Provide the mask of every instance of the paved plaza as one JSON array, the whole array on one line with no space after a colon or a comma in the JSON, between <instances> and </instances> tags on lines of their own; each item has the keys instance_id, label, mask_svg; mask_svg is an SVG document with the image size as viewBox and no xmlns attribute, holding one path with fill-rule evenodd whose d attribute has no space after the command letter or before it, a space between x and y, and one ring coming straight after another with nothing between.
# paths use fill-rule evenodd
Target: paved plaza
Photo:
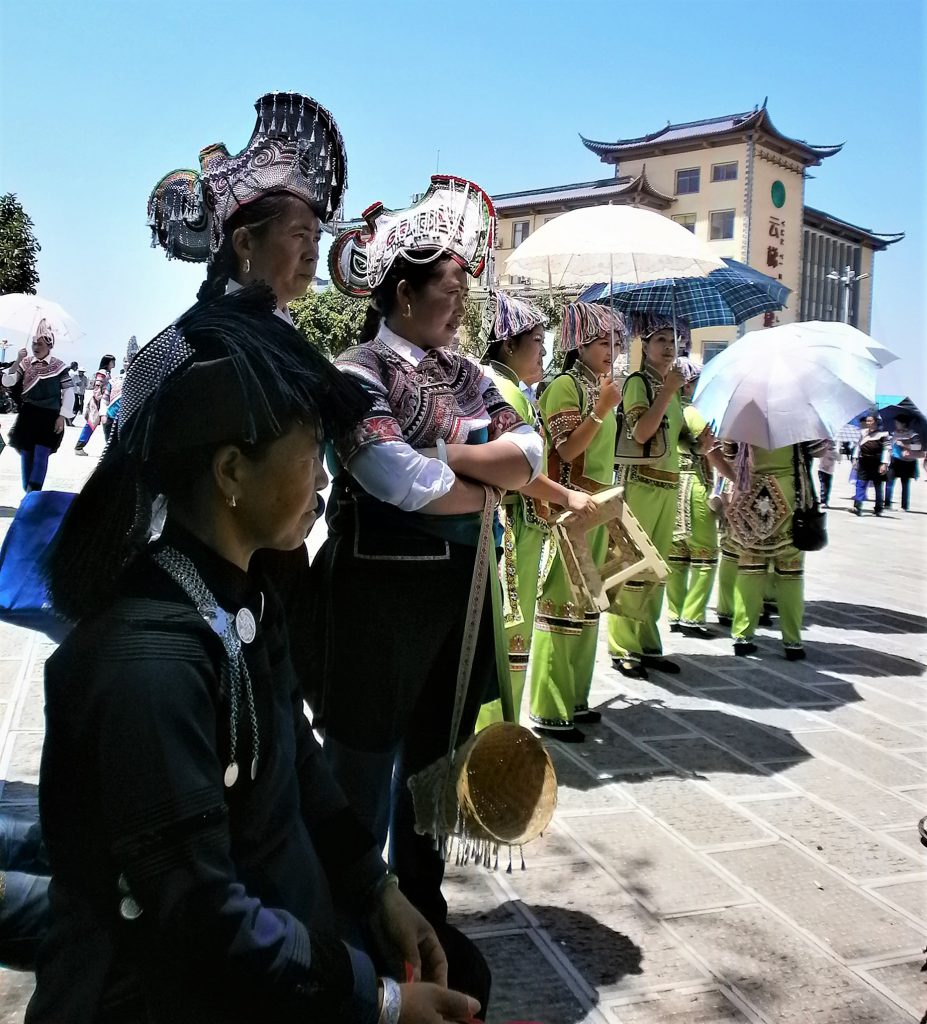
<instances>
[{"instance_id":1,"label":"paved plaza","mask_svg":"<svg viewBox=\"0 0 927 1024\"><path fill-rule=\"evenodd\" d=\"M927 810L927 610L927 481L913 483L914 511L860 519L852 515L846 462L838 464L828 549L808 557L805 663L786 663L774 632L764 629L758 658L734 659L729 641L669 639L667 650L682 660L680 677L652 673L649 682L628 681L614 672L601 645L592 701L605 714L584 745L552 749L560 780L560 804L551 829L520 856L500 853L499 870L451 867L446 887L454 920L478 941L494 970L492 1021L613 1024L911 1024L927 1009L923 948L927 942L927 851L919 843L916 822ZM7 809L33 809L43 733L42 665L54 647L40 635L0 624L0 800ZM19 1023L32 986L32 976L0 971L0 1024ZM49 488L74 489L96 462L73 456L73 429L63 452L52 459ZM4 532L21 496L15 452L0 453L0 527Z\"/></svg>"}]
</instances>

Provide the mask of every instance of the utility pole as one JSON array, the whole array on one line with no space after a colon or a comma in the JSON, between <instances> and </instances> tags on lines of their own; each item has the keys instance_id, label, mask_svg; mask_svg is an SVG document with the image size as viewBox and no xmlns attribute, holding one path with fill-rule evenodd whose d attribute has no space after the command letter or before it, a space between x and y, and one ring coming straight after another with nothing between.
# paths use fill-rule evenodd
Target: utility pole
<instances>
[{"instance_id":1,"label":"utility pole","mask_svg":"<svg viewBox=\"0 0 927 1024\"><path fill-rule=\"evenodd\" d=\"M851 289L859 282L869 277L869 273L857 275L850 266L846 266L842 275L835 270L833 270L827 275L827 279L837 281L842 285L844 289L842 306L843 310L840 318L843 323L850 323L850 303Z\"/></svg>"}]
</instances>

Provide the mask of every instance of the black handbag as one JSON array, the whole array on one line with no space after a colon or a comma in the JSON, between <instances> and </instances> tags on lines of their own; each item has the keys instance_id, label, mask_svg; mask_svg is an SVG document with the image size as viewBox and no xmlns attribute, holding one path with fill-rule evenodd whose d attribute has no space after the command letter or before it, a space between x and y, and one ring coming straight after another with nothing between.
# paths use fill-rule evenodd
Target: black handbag
<instances>
[{"instance_id":1,"label":"black handbag","mask_svg":"<svg viewBox=\"0 0 927 1024\"><path fill-rule=\"evenodd\" d=\"M792 538L794 547L801 551L817 551L823 549L828 543L826 523L827 519L826 513L821 510L811 477L807 459L804 451L800 445L793 445L793 464L796 506L792 518ZM803 500L803 493L810 494L811 504L806 506ZM802 487L801 472L804 468L806 488Z\"/></svg>"}]
</instances>

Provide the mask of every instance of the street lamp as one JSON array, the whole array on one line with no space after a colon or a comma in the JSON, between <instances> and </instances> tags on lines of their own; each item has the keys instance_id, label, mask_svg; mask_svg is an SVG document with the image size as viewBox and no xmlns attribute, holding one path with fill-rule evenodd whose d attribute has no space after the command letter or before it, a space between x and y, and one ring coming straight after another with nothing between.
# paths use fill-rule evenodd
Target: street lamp
<instances>
[{"instance_id":1,"label":"street lamp","mask_svg":"<svg viewBox=\"0 0 927 1024\"><path fill-rule=\"evenodd\" d=\"M842 322L849 323L850 319L850 293L854 285L870 276L868 273L858 275L850 266L847 265L842 275L835 270L826 275L827 279L840 282L844 286L843 305L843 313L841 317Z\"/></svg>"}]
</instances>

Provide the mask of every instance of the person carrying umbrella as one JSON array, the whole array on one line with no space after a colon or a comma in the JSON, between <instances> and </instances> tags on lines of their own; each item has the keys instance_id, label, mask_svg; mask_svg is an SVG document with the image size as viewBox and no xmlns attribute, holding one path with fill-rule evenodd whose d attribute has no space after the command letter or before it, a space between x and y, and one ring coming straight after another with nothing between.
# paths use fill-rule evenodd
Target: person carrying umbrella
<instances>
[{"instance_id":1,"label":"person carrying umbrella","mask_svg":"<svg viewBox=\"0 0 927 1024\"><path fill-rule=\"evenodd\" d=\"M680 479L673 547L668 560L670 572L666 582L666 592L671 631L704 638L714 635L705 627L707 605L714 583L719 555L717 516L707 503L714 484L714 470L725 476L733 475L726 462L715 448L715 440L704 418L690 403L702 367L688 357L680 357L676 366L686 380L681 393L687 433L680 442Z\"/></svg>"},{"instance_id":2,"label":"person carrying umbrella","mask_svg":"<svg viewBox=\"0 0 927 1024\"><path fill-rule=\"evenodd\" d=\"M560 343L566 354L562 371L546 388L538 404L548 444L547 475L573 489L593 494L612 485L616 430L615 409L621 397L620 385L612 379L612 337L625 338L624 319L601 306L576 302L564 309ZM587 707L593 674L599 621L598 612L577 605L565 564L558 552L543 585L538 604L532 640L531 698L530 717L538 733L566 742L582 742L585 736L576 723L596 724L601 714ZM604 524L588 534L588 546L597 565L604 563L609 540Z\"/></svg>"},{"instance_id":3,"label":"person carrying umbrella","mask_svg":"<svg viewBox=\"0 0 927 1024\"><path fill-rule=\"evenodd\" d=\"M685 381L683 374L673 367L677 354L676 336L673 327L657 326L660 322L642 314L636 318L643 348L643 367L625 381L622 401L623 425L637 444L644 445L663 430L666 438L665 454L655 463L629 466L626 477L625 500L663 559L668 561L673 545L680 472L680 438L687 433L679 392ZM658 625L664 594L665 585L633 580L624 585L608 617L608 637L613 666L624 675L633 678L646 678L648 667L674 674L679 672L679 665L664 657Z\"/></svg>"},{"instance_id":4,"label":"person carrying umbrella","mask_svg":"<svg viewBox=\"0 0 927 1024\"><path fill-rule=\"evenodd\" d=\"M72 381L65 363L51 354L55 341L54 333L44 318L38 324L31 344L32 354L23 356L19 363L2 375L2 383L7 387L21 386L21 404L19 413L10 433L9 443L20 453L23 489L28 493L42 490L47 473L49 457L60 448L66 422L73 416L74 395Z\"/></svg>"}]
</instances>

